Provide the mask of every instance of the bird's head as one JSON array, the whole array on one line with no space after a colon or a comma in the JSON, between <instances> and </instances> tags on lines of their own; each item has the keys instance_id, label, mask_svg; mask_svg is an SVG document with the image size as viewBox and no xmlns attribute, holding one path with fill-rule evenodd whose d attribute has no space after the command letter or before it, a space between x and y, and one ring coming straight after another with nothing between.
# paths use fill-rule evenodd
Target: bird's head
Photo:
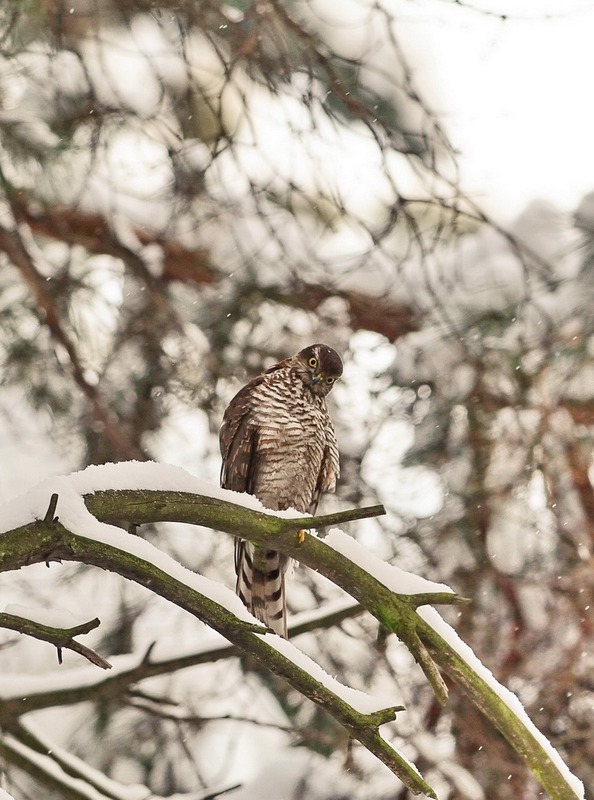
<instances>
[{"instance_id":1,"label":"bird's head","mask_svg":"<svg viewBox=\"0 0 594 800\"><path fill-rule=\"evenodd\" d=\"M343 370L342 360L335 350L325 344L314 344L300 351L292 359L296 372L313 394L324 396L328 394L337 380L341 377Z\"/></svg>"}]
</instances>

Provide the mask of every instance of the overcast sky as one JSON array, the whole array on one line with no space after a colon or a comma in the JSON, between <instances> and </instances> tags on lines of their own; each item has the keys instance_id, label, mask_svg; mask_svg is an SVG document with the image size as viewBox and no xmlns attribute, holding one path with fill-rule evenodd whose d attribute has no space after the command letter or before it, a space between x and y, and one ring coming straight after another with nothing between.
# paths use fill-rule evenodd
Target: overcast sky
<instances>
[{"instance_id":1,"label":"overcast sky","mask_svg":"<svg viewBox=\"0 0 594 800\"><path fill-rule=\"evenodd\" d=\"M492 14L467 9L447 0L430 0L424 3L409 3L401 27L410 54L417 63L418 75L461 154L465 186L483 205L507 218L514 218L532 198L545 198L570 211L585 193L594 190L594 104L592 100L592 77L594 73L594 3L589 0L484 0L473 5L510 14L505 20Z\"/></svg>"}]
</instances>

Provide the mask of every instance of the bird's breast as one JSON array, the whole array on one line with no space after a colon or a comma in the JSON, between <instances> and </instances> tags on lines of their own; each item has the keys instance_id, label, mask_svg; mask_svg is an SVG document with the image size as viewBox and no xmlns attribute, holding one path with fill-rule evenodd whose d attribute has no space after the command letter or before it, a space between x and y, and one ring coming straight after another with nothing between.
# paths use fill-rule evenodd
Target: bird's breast
<instances>
[{"instance_id":1,"label":"bird's breast","mask_svg":"<svg viewBox=\"0 0 594 800\"><path fill-rule=\"evenodd\" d=\"M282 386L276 385L262 387L254 416L257 431L258 466L255 493L266 506L273 508L293 507L305 512L312 501L326 447L328 416L322 401L311 394L305 387L286 382Z\"/></svg>"}]
</instances>

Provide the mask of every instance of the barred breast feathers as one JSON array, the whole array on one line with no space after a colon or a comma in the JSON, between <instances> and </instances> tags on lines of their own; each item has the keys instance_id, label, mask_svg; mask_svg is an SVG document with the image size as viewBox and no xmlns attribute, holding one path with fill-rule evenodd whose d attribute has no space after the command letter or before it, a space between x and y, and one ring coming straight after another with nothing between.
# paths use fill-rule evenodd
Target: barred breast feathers
<instances>
[{"instance_id":1,"label":"barred breast feathers","mask_svg":"<svg viewBox=\"0 0 594 800\"><path fill-rule=\"evenodd\" d=\"M222 458L221 486L254 495L267 507L274 510L292 507L302 512L315 513L321 493L334 490L339 470L338 451L334 429L324 397L330 390L330 384L340 376L341 359L335 353L337 364L331 361L332 370L312 376L306 371L307 363L313 369L320 351L327 356L325 346L315 345L276 365L244 386L229 403L224 415L220 433L220 442ZM284 579L288 558L281 553L236 540L236 591L250 611L259 619L281 636L287 636Z\"/></svg>"}]
</instances>

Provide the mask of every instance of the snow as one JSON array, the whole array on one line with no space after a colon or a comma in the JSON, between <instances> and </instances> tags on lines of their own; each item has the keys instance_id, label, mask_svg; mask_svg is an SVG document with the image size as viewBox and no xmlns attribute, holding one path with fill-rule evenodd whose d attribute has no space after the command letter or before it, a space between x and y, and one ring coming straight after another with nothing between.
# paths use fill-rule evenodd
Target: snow
<instances>
[{"instance_id":1,"label":"snow","mask_svg":"<svg viewBox=\"0 0 594 800\"><path fill-rule=\"evenodd\" d=\"M0 787L0 800L14 800L14 798L4 790Z\"/></svg>"},{"instance_id":2,"label":"snow","mask_svg":"<svg viewBox=\"0 0 594 800\"><path fill-rule=\"evenodd\" d=\"M63 526L74 533L136 556L227 609L238 618L251 623L257 623L234 592L214 581L194 573L144 539L131 536L119 527L100 522L88 511L82 495L105 489L158 489L194 492L234 502L236 498L246 507L262 511L263 507L252 497L208 486L180 468L148 462L125 462L100 466L94 466L73 475L46 480L22 496L10 502L3 507L0 525L5 532L44 517L52 494L57 493L59 498L56 512Z\"/></svg>"},{"instance_id":3,"label":"snow","mask_svg":"<svg viewBox=\"0 0 594 800\"><path fill-rule=\"evenodd\" d=\"M68 669L59 669L41 674L4 674L0 688L0 699L5 700L22 697L29 697L39 694L44 694L77 688L91 687L135 668L141 663L142 659L138 654L111 657L112 668L109 672L109 679L103 672L99 672L95 666L87 666Z\"/></svg>"},{"instance_id":4,"label":"snow","mask_svg":"<svg viewBox=\"0 0 594 800\"><path fill-rule=\"evenodd\" d=\"M265 634L265 641L278 652L302 670L306 672L327 689L359 712L365 714L371 714L382 709L402 704L392 698L382 698L374 697L358 690L345 686L332 677L306 655L295 647L293 643L280 637Z\"/></svg>"},{"instance_id":5,"label":"snow","mask_svg":"<svg viewBox=\"0 0 594 800\"><path fill-rule=\"evenodd\" d=\"M336 528L330 531L323 542L359 566L396 594L414 595L424 593L445 593L454 594L453 590L447 585L430 581L382 561L364 548L350 536Z\"/></svg>"},{"instance_id":6,"label":"snow","mask_svg":"<svg viewBox=\"0 0 594 800\"><path fill-rule=\"evenodd\" d=\"M20 498L7 504L2 511L3 530L9 530L45 516L50 496L54 493L59 495L57 513L63 525L80 536L93 539L136 556L227 609L240 619L252 623L257 622L233 592L220 584L187 569L144 539L131 536L120 528L98 521L87 509L82 495L106 489L169 490L192 492L231 501L259 511L265 511L254 498L212 487L180 468L156 463L130 462L90 467L73 475L46 480ZM549 742L531 722L517 697L498 683L488 669L481 664L471 650L432 608L421 608L419 613L497 694L543 747L579 799L584 797L583 785L569 770ZM448 586L423 579L380 560L339 529L332 529L324 541L329 546L372 575L389 589L399 594L453 593ZM266 644L311 676L329 691L360 712L366 714L400 704L392 698L374 697L340 683L288 641L274 635L258 634ZM89 667L51 675L7 676L3 680L0 696L5 698L26 695L36 691L48 691L50 687L80 686L97 680L95 669ZM78 785L80 781L62 776L61 768L49 757L27 752L27 757L34 758L42 768ZM115 659L112 674L133 668L142 659L136 654ZM60 610L48 609L40 618L57 620L62 628L66 617ZM11 612L37 619L40 610L11 605ZM98 800L102 795L85 785L85 796L92 800ZM121 796L126 800L139 800L138 787ZM17 741L10 740L11 746L25 750ZM212 639L205 646L212 647Z\"/></svg>"},{"instance_id":7,"label":"snow","mask_svg":"<svg viewBox=\"0 0 594 800\"><path fill-rule=\"evenodd\" d=\"M130 461L90 466L79 472L73 473L70 477L73 485L82 495L107 490L146 490L187 492L205 495L214 499L230 502L243 507L273 516L284 518L299 518L310 515L291 509L280 511L272 511L264 506L254 496L225 489L202 480L182 468L173 465L148 461Z\"/></svg>"},{"instance_id":8,"label":"snow","mask_svg":"<svg viewBox=\"0 0 594 800\"><path fill-rule=\"evenodd\" d=\"M542 732L538 730L527 714L519 699L509 690L498 682L490 671L481 663L472 650L442 618L436 610L430 607L425 607L418 610L419 615L446 641L471 668L498 696L521 722L534 738L540 744L572 790L578 800L584 800L585 796L583 783L571 772L560 756Z\"/></svg>"},{"instance_id":9,"label":"snow","mask_svg":"<svg viewBox=\"0 0 594 800\"><path fill-rule=\"evenodd\" d=\"M146 462L130 462L90 467L71 476L45 481L22 498L9 503L7 517L3 521L3 526L17 527L45 515L49 498L54 492L59 495L57 513L63 526L80 536L100 542L138 557L228 610L240 619L253 624L260 624L247 610L235 593L221 584L191 571L144 539L131 536L120 528L97 520L87 509L82 495L105 489L156 489L194 492L224 499L237 498L247 507L262 507L253 497L215 488L205 484L180 468ZM384 702L342 685L288 641L266 634L265 641L297 666L305 670L331 691L363 713L369 713L398 703ZM47 676L32 676L3 681L2 694L23 695L23 681L30 686L37 679L47 692ZM128 669L135 662L125 659L119 662L121 669ZM419 592L434 585L421 580ZM61 678L67 682L72 677L72 673ZM334 531L334 540L339 538Z\"/></svg>"},{"instance_id":10,"label":"snow","mask_svg":"<svg viewBox=\"0 0 594 800\"><path fill-rule=\"evenodd\" d=\"M105 776L102 772L89 766L83 761L62 748L56 746L55 742L45 740L38 730L32 728L31 724L27 723L26 728L51 753L53 759L73 772L81 774L86 783L95 785L100 791L104 791L106 795L115 797L122 800L146 800L154 796L144 785L124 785Z\"/></svg>"},{"instance_id":11,"label":"snow","mask_svg":"<svg viewBox=\"0 0 594 800\"><path fill-rule=\"evenodd\" d=\"M73 487L82 494L87 494L107 490L147 490L187 492L206 495L212 498L234 503L243 507L283 518L292 518L308 516L294 510L272 512L264 507L257 498L247 494L224 489L202 480L183 469L173 465L148 461L129 461L91 466L70 476Z\"/></svg>"},{"instance_id":12,"label":"snow","mask_svg":"<svg viewBox=\"0 0 594 800\"><path fill-rule=\"evenodd\" d=\"M146 787L117 785L117 793L113 794L114 782L110 781L81 761L73 756L63 753L68 763L77 767L83 777L75 778L68 774L54 759L47 755L43 755L27 747L11 735L7 735L3 739L9 747L34 764L41 770L87 800L106 800L106 796L115 797L119 800L147 800L154 796ZM92 782L99 777L102 784L106 789L109 785L112 793L107 795L93 787ZM50 750L57 755L56 748L52 745Z\"/></svg>"},{"instance_id":13,"label":"snow","mask_svg":"<svg viewBox=\"0 0 594 800\"><path fill-rule=\"evenodd\" d=\"M413 771L422 779L424 779L418 768L406 755L399 751L399 755L406 763L410 768ZM384 741L392 747L394 746L390 741L388 737L387 733L385 729L380 729L379 734Z\"/></svg>"},{"instance_id":14,"label":"snow","mask_svg":"<svg viewBox=\"0 0 594 800\"><path fill-rule=\"evenodd\" d=\"M59 495L57 514L64 523L67 497L74 501L74 497L106 490L170 491L185 492L204 495L217 500L221 500L272 516L291 519L310 516L291 509L280 511L272 511L266 508L253 496L224 489L204 481L178 466L153 462L128 461L91 466L67 476L52 477L42 482L24 494L13 499L0 508L0 531L7 531L30 523L45 516L51 495L55 493ZM79 510L73 513L79 518L81 510L79 504L75 504ZM87 512L89 519L95 519Z\"/></svg>"},{"instance_id":15,"label":"snow","mask_svg":"<svg viewBox=\"0 0 594 800\"><path fill-rule=\"evenodd\" d=\"M107 675L91 664L68 669L62 668L42 674L3 674L0 689L0 698L4 700L21 697L30 697L39 693L48 694L72 688L86 688L112 681L114 677L132 671L146 661L146 649L139 653L110 656L112 668ZM229 642L213 630L197 644L185 645L178 641L171 642L167 648L161 642L157 642L151 650L149 661L152 664L159 664L175 658L188 658L206 653L216 654L216 650L223 650L229 647Z\"/></svg>"}]
</instances>

